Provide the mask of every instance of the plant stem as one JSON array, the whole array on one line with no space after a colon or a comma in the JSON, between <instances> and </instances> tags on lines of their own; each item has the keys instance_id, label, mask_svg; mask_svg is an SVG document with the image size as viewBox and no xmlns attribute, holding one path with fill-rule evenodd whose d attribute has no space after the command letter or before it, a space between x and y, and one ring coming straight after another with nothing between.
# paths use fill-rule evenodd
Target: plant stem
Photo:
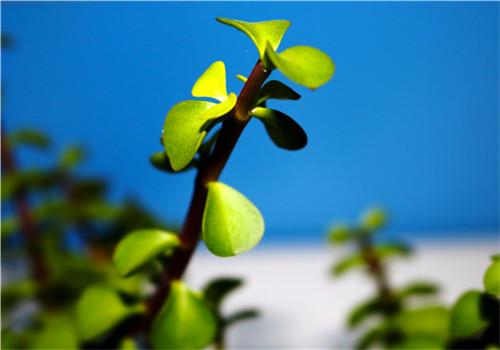
<instances>
[{"instance_id":1,"label":"plant stem","mask_svg":"<svg viewBox=\"0 0 500 350\"><path fill-rule=\"evenodd\" d=\"M369 235L361 235L359 242L359 246L362 253L363 258L368 268L370 274L376 282L378 292L382 298L387 299L392 298L392 291L388 281L386 271L384 266L382 262L375 251L372 239Z\"/></svg>"},{"instance_id":2,"label":"plant stem","mask_svg":"<svg viewBox=\"0 0 500 350\"><path fill-rule=\"evenodd\" d=\"M200 237L202 219L208 191L207 184L218 179L224 168L240 136L250 118L250 112L260 87L270 74L259 59L239 95L235 107L230 113L230 118L223 122L219 136L212 152L199 166L195 181L195 185L189 208L180 233L181 245L175 252L165 268L163 278L156 292L148 302L148 312L150 320L158 313L163 303L168 296L171 282L180 279L185 271L194 252Z\"/></svg>"},{"instance_id":3,"label":"plant stem","mask_svg":"<svg viewBox=\"0 0 500 350\"><path fill-rule=\"evenodd\" d=\"M19 222L22 234L26 243L26 249L31 276L39 287L44 286L48 280L49 272L42 253L38 230L33 213L31 212L27 195L26 189L21 187L16 190L14 197L14 201L15 209ZM7 175L15 176L16 170L16 162L8 144L7 138L2 127L1 148L2 162L2 170Z\"/></svg>"}]
</instances>

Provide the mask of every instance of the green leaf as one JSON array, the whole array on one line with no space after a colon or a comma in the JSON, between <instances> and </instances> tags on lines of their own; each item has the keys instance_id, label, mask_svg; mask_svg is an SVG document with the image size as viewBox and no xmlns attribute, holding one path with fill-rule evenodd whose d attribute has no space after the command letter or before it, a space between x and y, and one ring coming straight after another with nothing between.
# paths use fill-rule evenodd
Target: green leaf
<instances>
[{"instance_id":1,"label":"green leaf","mask_svg":"<svg viewBox=\"0 0 500 350\"><path fill-rule=\"evenodd\" d=\"M364 261L363 257L359 254L356 253L352 255L344 258L343 258L337 262L336 262L332 268L332 273L336 276L340 276L353 269L353 268L360 267L364 266Z\"/></svg>"},{"instance_id":2,"label":"green leaf","mask_svg":"<svg viewBox=\"0 0 500 350\"><path fill-rule=\"evenodd\" d=\"M414 282L401 289L398 294L400 298L404 298L416 296L424 296L435 295L439 289L437 285L432 283L426 282Z\"/></svg>"},{"instance_id":3,"label":"green leaf","mask_svg":"<svg viewBox=\"0 0 500 350\"><path fill-rule=\"evenodd\" d=\"M3 239L8 237L12 235L17 232L18 232L19 228L19 224L17 218L13 217L3 217L1 221L1 238Z\"/></svg>"},{"instance_id":4,"label":"green leaf","mask_svg":"<svg viewBox=\"0 0 500 350\"><path fill-rule=\"evenodd\" d=\"M156 169L169 173L173 173L175 172L171 165L169 160L168 157L164 151L159 151L161 152L157 152L150 156L150 162ZM194 158L187 166L180 170L181 171L186 171L195 168L197 162Z\"/></svg>"},{"instance_id":5,"label":"green leaf","mask_svg":"<svg viewBox=\"0 0 500 350\"><path fill-rule=\"evenodd\" d=\"M78 332L81 339L85 341L89 341L102 336L130 316L137 313L143 312L142 306L129 306L125 304L113 289L104 286L96 285L90 287L85 290L79 299L76 306L76 319Z\"/></svg>"},{"instance_id":6,"label":"green leaf","mask_svg":"<svg viewBox=\"0 0 500 350\"><path fill-rule=\"evenodd\" d=\"M290 150L297 150L306 146L307 142L307 136L305 132L298 123L284 113L270 109L261 107L257 107L252 110L252 114L264 123L265 129L272 140L278 147Z\"/></svg>"},{"instance_id":7,"label":"green leaf","mask_svg":"<svg viewBox=\"0 0 500 350\"><path fill-rule=\"evenodd\" d=\"M248 78L240 74L238 74L237 73L236 78L239 80L244 83L246 83L248 79Z\"/></svg>"},{"instance_id":8,"label":"green leaf","mask_svg":"<svg viewBox=\"0 0 500 350\"><path fill-rule=\"evenodd\" d=\"M171 291L169 296L162 309L155 319L153 324L150 338L154 349L200 349L205 347L212 343L216 333L217 323L216 319L210 308L199 294L188 289L181 281L176 281L171 284Z\"/></svg>"},{"instance_id":9,"label":"green leaf","mask_svg":"<svg viewBox=\"0 0 500 350\"><path fill-rule=\"evenodd\" d=\"M481 317L481 292L473 290L464 293L452 307L450 317L450 331L452 336L460 338L471 336L481 331L487 326L487 322Z\"/></svg>"},{"instance_id":10,"label":"green leaf","mask_svg":"<svg viewBox=\"0 0 500 350\"><path fill-rule=\"evenodd\" d=\"M380 259L384 259L391 258L396 256L403 257L409 256L413 252L410 246L404 243L400 242L389 242L387 243L381 244L375 247L375 251L377 255L378 255Z\"/></svg>"},{"instance_id":11,"label":"green leaf","mask_svg":"<svg viewBox=\"0 0 500 350\"><path fill-rule=\"evenodd\" d=\"M370 231L374 231L379 229L385 226L387 221L386 213L383 209L379 208L373 208L366 211L363 215L361 219L361 226L365 229Z\"/></svg>"},{"instance_id":12,"label":"green leaf","mask_svg":"<svg viewBox=\"0 0 500 350\"><path fill-rule=\"evenodd\" d=\"M225 100L228 96L226 86L226 71L225 67L224 62L220 61L216 61L201 75L194 85L192 89L192 96L197 97L204 97L213 98L217 100L221 101Z\"/></svg>"},{"instance_id":13,"label":"green leaf","mask_svg":"<svg viewBox=\"0 0 500 350\"><path fill-rule=\"evenodd\" d=\"M62 168L66 170L70 170L72 169L83 161L85 157L85 152L83 148L76 146L74 147L70 147L63 152L60 159L59 163Z\"/></svg>"},{"instance_id":14,"label":"green leaf","mask_svg":"<svg viewBox=\"0 0 500 350\"><path fill-rule=\"evenodd\" d=\"M171 165L174 171L178 171L188 166L202 143L213 121L227 114L234 107L237 99L235 95L231 93L224 101L219 104L205 101L184 101L177 104L170 110L165 121L163 132L163 139L165 150Z\"/></svg>"},{"instance_id":15,"label":"green leaf","mask_svg":"<svg viewBox=\"0 0 500 350\"><path fill-rule=\"evenodd\" d=\"M31 349L78 349L79 347L75 326L73 324L72 320L69 316L61 314L48 314L43 317L42 329L38 332L34 334L31 344Z\"/></svg>"},{"instance_id":16,"label":"green leaf","mask_svg":"<svg viewBox=\"0 0 500 350\"><path fill-rule=\"evenodd\" d=\"M347 225L342 224L338 224L333 227L329 230L328 237L330 242L337 245L342 244L353 238L353 234L352 232Z\"/></svg>"},{"instance_id":17,"label":"green leaf","mask_svg":"<svg viewBox=\"0 0 500 350\"><path fill-rule=\"evenodd\" d=\"M212 306L215 310L219 310L220 305L224 298L233 291L239 287L243 284L243 280L239 278L234 278L227 277L223 278L218 278L211 281L203 288L203 292L204 296L206 302Z\"/></svg>"},{"instance_id":18,"label":"green leaf","mask_svg":"<svg viewBox=\"0 0 500 350\"><path fill-rule=\"evenodd\" d=\"M249 22L224 18L217 18L217 21L233 27L249 36L257 48L261 59L264 59L267 44L274 50L277 49L286 31L290 25L290 22L286 20L274 20L258 22Z\"/></svg>"},{"instance_id":19,"label":"green leaf","mask_svg":"<svg viewBox=\"0 0 500 350\"><path fill-rule=\"evenodd\" d=\"M157 229L141 229L128 234L118 243L113 256L113 262L119 274L124 277L130 275L139 269L165 251L173 249L179 245L180 241L177 235L173 233Z\"/></svg>"},{"instance_id":20,"label":"green leaf","mask_svg":"<svg viewBox=\"0 0 500 350\"><path fill-rule=\"evenodd\" d=\"M296 100L300 99L301 95L296 92L292 89L283 83L279 81L275 80L271 80L264 85L260 90L257 96L255 105L259 105L268 100L268 99L289 100Z\"/></svg>"},{"instance_id":21,"label":"green leaf","mask_svg":"<svg viewBox=\"0 0 500 350\"><path fill-rule=\"evenodd\" d=\"M375 326L364 333L363 335L356 344L356 349L362 350L370 348L373 344L381 343L384 339L387 333L387 328L383 325Z\"/></svg>"},{"instance_id":22,"label":"green leaf","mask_svg":"<svg viewBox=\"0 0 500 350\"><path fill-rule=\"evenodd\" d=\"M137 345L135 341L131 338L126 338L122 340L119 347L120 350L138 350L140 349Z\"/></svg>"},{"instance_id":23,"label":"green leaf","mask_svg":"<svg viewBox=\"0 0 500 350\"><path fill-rule=\"evenodd\" d=\"M494 260L485 273L483 278L483 282L484 288L486 292L500 297L500 260Z\"/></svg>"},{"instance_id":24,"label":"green leaf","mask_svg":"<svg viewBox=\"0 0 500 350\"><path fill-rule=\"evenodd\" d=\"M421 336L425 335L435 337L439 339L446 339L448 335L449 321L449 314L447 308L440 306L428 306L414 309L404 310L397 316L397 323L403 333L408 336L420 335Z\"/></svg>"},{"instance_id":25,"label":"green leaf","mask_svg":"<svg viewBox=\"0 0 500 350\"><path fill-rule=\"evenodd\" d=\"M32 129L23 129L18 131L17 131L8 136L8 142L11 147L15 147L21 145L27 145L42 149L46 149L50 144L50 139L43 133L39 131Z\"/></svg>"},{"instance_id":26,"label":"green leaf","mask_svg":"<svg viewBox=\"0 0 500 350\"><path fill-rule=\"evenodd\" d=\"M376 298L375 299L371 299L356 306L349 314L347 320L348 326L351 328L355 328L367 319L372 316L382 311L380 299Z\"/></svg>"},{"instance_id":27,"label":"green leaf","mask_svg":"<svg viewBox=\"0 0 500 350\"><path fill-rule=\"evenodd\" d=\"M311 89L316 89L330 80L334 73L335 69L335 65L329 56L323 52L315 48L307 46L295 46L287 49L280 53L268 46L266 54L274 66L289 79L299 84Z\"/></svg>"},{"instance_id":28,"label":"green leaf","mask_svg":"<svg viewBox=\"0 0 500 350\"><path fill-rule=\"evenodd\" d=\"M406 337L405 339L390 348L401 350L413 349L416 350L441 350L446 348L446 343L445 339L441 339L437 337L429 336L416 335L414 336Z\"/></svg>"},{"instance_id":29,"label":"green leaf","mask_svg":"<svg viewBox=\"0 0 500 350\"><path fill-rule=\"evenodd\" d=\"M250 308L252 309L245 309L238 311L235 312L224 318L224 323L227 327L228 326L241 321L244 321L256 318L260 316L260 312L256 309Z\"/></svg>"},{"instance_id":30,"label":"green leaf","mask_svg":"<svg viewBox=\"0 0 500 350\"><path fill-rule=\"evenodd\" d=\"M258 209L246 198L241 193L230 187L220 182L210 182L208 185L208 195L202 221L202 237L208 249L215 255L224 257L236 255L247 251L253 248L262 238L264 231L264 221Z\"/></svg>"}]
</instances>

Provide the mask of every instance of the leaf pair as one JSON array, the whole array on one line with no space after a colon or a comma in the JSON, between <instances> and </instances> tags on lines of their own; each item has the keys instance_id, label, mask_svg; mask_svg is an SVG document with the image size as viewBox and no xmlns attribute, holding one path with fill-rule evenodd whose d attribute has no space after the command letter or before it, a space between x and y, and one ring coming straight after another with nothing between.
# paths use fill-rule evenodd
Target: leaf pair
<instances>
[{"instance_id":1,"label":"leaf pair","mask_svg":"<svg viewBox=\"0 0 500 350\"><path fill-rule=\"evenodd\" d=\"M266 68L271 69L277 68L289 79L299 84L307 87L311 89L315 89L328 82L333 75L335 70L334 62L323 52L315 48L307 46L295 46L287 49L280 53L276 51L286 31L290 25L290 22L285 20L275 20L259 22L248 22L223 18L217 18L218 21L233 27L245 33L253 41Z\"/></svg>"},{"instance_id":2,"label":"leaf pair","mask_svg":"<svg viewBox=\"0 0 500 350\"><path fill-rule=\"evenodd\" d=\"M226 87L226 76L224 63L221 61L217 61L208 68L197 81L192 90L193 97L203 97L214 98L221 103L216 103L207 101L193 100L183 101L175 105L168 113L164 124L163 133L163 142L165 150L173 170L178 171L188 166L193 159L206 136L212 127L234 108L237 98L234 93L227 94Z\"/></svg>"}]
</instances>

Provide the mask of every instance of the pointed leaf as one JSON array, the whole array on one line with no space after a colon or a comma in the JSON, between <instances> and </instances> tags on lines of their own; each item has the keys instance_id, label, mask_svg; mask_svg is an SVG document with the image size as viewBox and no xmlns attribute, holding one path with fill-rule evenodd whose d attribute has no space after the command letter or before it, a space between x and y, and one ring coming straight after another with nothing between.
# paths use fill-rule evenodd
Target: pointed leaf
<instances>
[{"instance_id":1,"label":"pointed leaf","mask_svg":"<svg viewBox=\"0 0 500 350\"><path fill-rule=\"evenodd\" d=\"M76 307L76 319L78 332L82 340L87 341L100 337L130 316L143 311L139 306L134 307L126 305L123 302L114 290L108 287L96 285L86 289L78 301Z\"/></svg>"},{"instance_id":2,"label":"pointed leaf","mask_svg":"<svg viewBox=\"0 0 500 350\"><path fill-rule=\"evenodd\" d=\"M298 123L284 113L270 109L261 107L257 107L252 110L252 114L265 124L264 125L268 134L274 143L279 147L290 150L297 150L306 146L307 142L307 136L305 132Z\"/></svg>"},{"instance_id":3,"label":"pointed leaf","mask_svg":"<svg viewBox=\"0 0 500 350\"><path fill-rule=\"evenodd\" d=\"M170 110L165 121L163 132L163 139L165 150L174 171L179 171L188 165L192 160L208 131L207 123L225 115L234 107L237 98L234 94L230 94L222 103L218 104L205 101L184 101L177 104Z\"/></svg>"},{"instance_id":4,"label":"pointed leaf","mask_svg":"<svg viewBox=\"0 0 500 350\"><path fill-rule=\"evenodd\" d=\"M487 326L487 322L481 317L481 292L472 290L464 293L452 307L450 317L450 331L452 336L460 338L471 336L481 331Z\"/></svg>"},{"instance_id":5,"label":"pointed leaf","mask_svg":"<svg viewBox=\"0 0 500 350\"><path fill-rule=\"evenodd\" d=\"M245 82L249 79L248 78L240 74L238 74L237 73L236 78L239 80L244 83L247 83Z\"/></svg>"},{"instance_id":6,"label":"pointed leaf","mask_svg":"<svg viewBox=\"0 0 500 350\"><path fill-rule=\"evenodd\" d=\"M241 278L218 278L211 281L203 288L203 292L206 302L212 306L216 310L218 310L223 299L234 290L241 286L243 282Z\"/></svg>"},{"instance_id":7,"label":"pointed leaf","mask_svg":"<svg viewBox=\"0 0 500 350\"><path fill-rule=\"evenodd\" d=\"M401 298L405 298L415 296L424 296L435 295L439 290L438 286L432 283L426 282L413 282L400 290L398 294Z\"/></svg>"},{"instance_id":8,"label":"pointed leaf","mask_svg":"<svg viewBox=\"0 0 500 350\"><path fill-rule=\"evenodd\" d=\"M496 259L498 260L494 260L487 270L484 276L483 281L484 287L486 292L500 297L500 260Z\"/></svg>"},{"instance_id":9,"label":"pointed leaf","mask_svg":"<svg viewBox=\"0 0 500 350\"><path fill-rule=\"evenodd\" d=\"M251 308L253 309L245 309L238 311L235 312L226 317L225 316L224 323L227 327L228 326L238 322L252 319L256 318L260 316L259 310Z\"/></svg>"},{"instance_id":10,"label":"pointed leaf","mask_svg":"<svg viewBox=\"0 0 500 350\"><path fill-rule=\"evenodd\" d=\"M217 323L216 319L211 310L200 295L190 290L181 281L176 281L171 284L171 291L169 296L162 309L156 318L153 324L151 334L151 342L154 349L200 349L209 345L213 340L216 333Z\"/></svg>"},{"instance_id":11,"label":"pointed leaf","mask_svg":"<svg viewBox=\"0 0 500 350\"><path fill-rule=\"evenodd\" d=\"M364 266L364 260L361 255L360 255L356 253L350 256L348 256L342 259L336 263L335 264L332 268L332 273L336 276L340 276L356 267L360 267Z\"/></svg>"},{"instance_id":12,"label":"pointed leaf","mask_svg":"<svg viewBox=\"0 0 500 350\"><path fill-rule=\"evenodd\" d=\"M178 246L180 243L178 236L173 233L157 229L145 229L134 231L126 236L118 243L113 256L113 262L119 274L124 277L128 276L136 271L165 251L170 250Z\"/></svg>"},{"instance_id":13,"label":"pointed leaf","mask_svg":"<svg viewBox=\"0 0 500 350\"><path fill-rule=\"evenodd\" d=\"M192 89L192 95L195 97L204 97L213 98L222 101L227 98L226 79L226 71L224 63L221 61L216 61L201 75L194 85Z\"/></svg>"},{"instance_id":14,"label":"pointed leaf","mask_svg":"<svg viewBox=\"0 0 500 350\"><path fill-rule=\"evenodd\" d=\"M31 129L22 129L15 132L8 136L8 141L9 145L13 148L20 145L27 145L35 147L41 149L46 149L50 144L50 139L43 133L37 130Z\"/></svg>"},{"instance_id":15,"label":"pointed leaf","mask_svg":"<svg viewBox=\"0 0 500 350\"><path fill-rule=\"evenodd\" d=\"M371 299L358 305L349 313L347 321L349 327L353 328L359 325L364 321L370 317L377 314L382 311L381 303L379 299L375 298L376 299Z\"/></svg>"},{"instance_id":16,"label":"pointed leaf","mask_svg":"<svg viewBox=\"0 0 500 350\"><path fill-rule=\"evenodd\" d=\"M286 31L290 25L290 22L286 20L274 20L258 22L249 22L224 18L217 18L217 21L235 28L246 34L254 43L258 50L260 56L263 60L266 49L266 44L269 43L269 45L273 50L277 49Z\"/></svg>"},{"instance_id":17,"label":"pointed leaf","mask_svg":"<svg viewBox=\"0 0 500 350\"><path fill-rule=\"evenodd\" d=\"M278 54L277 52L268 46L266 53L273 65L277 68L288 78L296 83L312 89L316 89L330 80L334 73L335 69L335 65L328 55L321 51L315 48L307 46L296 46L289 48Z\"/></svg>"},{"instance_id":18,"label":"pointed leaf","mask_svg":"<svg viewBox=\"0 0 500 350\"><path fill-rule=\"evenodd\" d=\"M264 231L264 221L258 209L246 198L241 193L230 187L220 182L212 182L208 184L208 196L203 216L202 227L202 237L207 247L213 254L224 257L237 255L253 248L262 238Z\"/></svg>"},{"instance_id":19,"label":"pointed leaf","mask_svg":"<svg viewBox=\"0 0 500 350\"><path fill-rule=\"evenodd\" d=\"M168 157L164 151L160 151L155 153L150 156L150 162L156 169L169 173L175 173L174 169L172 167L168 158ZM187 166L180 170L181 171L186 171L196 167L196 162L194 158Z\"/></svg>"},{"instance_id":20,"label":"pointed leaf","mask_svg":"<svg viewBox=\"0 0 500 350\"><path fill-rule=\"evenodd\" d=\"M279 81L275 80L271 80L264 85L260 90L256 99L255 105L259 105L269 99L288 100L296 100L300 99L301 95L296 92L292 89L283 83Z\"/></svg>"},{"instance_id":21,"label":"pointed leaf","mask_svg":"<svg viewBox=\"0 0 500 350\"><path fill-rule=\"evenodd\" d=\"M361 350L367 349L371 347L375 344L378 344L382 342L390 330L384 325L377 325L365 332L357 342L356 345L356 349Z\"/></svg>"}]
</instances>

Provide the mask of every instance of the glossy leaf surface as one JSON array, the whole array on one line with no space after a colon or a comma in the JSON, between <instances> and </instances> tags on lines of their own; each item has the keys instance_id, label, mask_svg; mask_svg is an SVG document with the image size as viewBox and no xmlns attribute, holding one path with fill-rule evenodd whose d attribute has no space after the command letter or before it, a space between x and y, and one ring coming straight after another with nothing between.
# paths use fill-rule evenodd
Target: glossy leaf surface
<instances>
[{"instance_id":1,"label":"glossy leaf surface","mask_svg":"<svg viewBox=\"0 0 500 350\"><path fill-rule=\"evenodd\" d=\"M299 84L311 89L316 89L330 80L334 73L335 69L335 65L328 55L321 51L315 48L307 46L295 46L287 49L280 53L276 52L268 46L266 53L273 65L289 79Z\"/></svg>"},{"instance_id":2,"label":"glossy leaf surface","mask_svg":"<svg viewBox=\"0 0 500 350\"><path fill-rule=\"evenodd\" d=\"M487 324L481 315L481 292L477 291L469 291L464 293L453 306L451 310L450 321L450 331L452 336L459 337L467 337L475 334L485 328Z\"/></svg>"},{"instance_id":3,"label":"glossy leaf surface","mask_svg":"<svg viewBox=\"0 0 500 350\"><path fill-rule=\"evenodd\" d=\"M173 249L179 245L180 241L177 235L173 233L157 229L144 229L132 232L127 235L120 241L115 250L113 257L113 262L118 272L122 276L128 276L139 269L165 251Z\"/></svg>"},{"instance_id":4,"label":"glossy leaf surface","mask_svg":"<svg viewBox=\"0 0 500 350\"><path fill-rule=\"evenodd\" d=\"M245 197L239 192L229 186L219 182L212 182L208 184L208 195L202 222L202 237L207 247L213 254L224 257L237 255L253 248L262 238L264 231L264 221L258 209Z\"/></svg>"},{"instance_id":5,"label":"glossy leaf surface","mask_svg":"<svg viewBox=\"0 0 500 350\"><path fill-rule=\"evenodd\" d=\"M300 125L284 113L270 109L261 107L257 107L252 110L252 114L264 123L265 129L272 140L278 147L290 150L297 150L306 146L307 142L307 135Z\"/></svg>"},{"instance_id":6,"label":"glossy leaf surface","mask_svg":"<svg viewBox=\"0 0 500 350\"><path fill-rule=\"evenodd\" d=\"M85 341L88 341L102 336L130 316L143 310L139 307L132 307L125 304L114 290L108 287L96 285L86 289L80 298L76 306L76 315L77 327L80 338Z\"/></svg>"},{"instance_id":7,"label":"glossy leaf surface","mask_svg":"<svg viewBox=\"0 0 500 350\"><path fill-rule=\"evenodd\" d=\"M192 96L197 97L206 97L213 98L217 100L222 101L227 98L226 79L226 71L224 63L221 61L216 61L203 73L193 86L192 91Z\"/></svg>"},{"instance_id":8,"label":"glossy leaf surface","mask_svg":"<svg viewBox=\"0 0 500 350\"><path fill-rule=\"evenodd\" d=\"M201 296L201 295L190 290L180 281L172 282L170 294L162 309L156 318L153 324L150 338L154 349L200 349L206 347L213 341L216 331L217 324L215 317L210 309Z\"/></svg>"},{"instance_id":9,"label":"glossy leaf surface","mask_svg":"<svg viewBox=\"0 0 500 350\"><path fill-rule=\"evenodd\" d=\"M483 280L484 287L486 292L500 297L500 260L496 259L498 260L494 260L485 273Z\"/></svg>"},{"instance_id":10,"label":"glossy leaf surface","mask_svg":"<svg viewBox=\"0 0 500 350\"><path fill-rule=\"evenodd\" d=\"M260 56L263 60L266 49L266 44L269 43L269 45L273 50L277 49L286 31L290 25L290 22L286 20L275 20L256 22L249 22L224 18L217 18L217 21L233 27L245 33L254 43L258 50Z\"/></svg>"}]
</instances>

